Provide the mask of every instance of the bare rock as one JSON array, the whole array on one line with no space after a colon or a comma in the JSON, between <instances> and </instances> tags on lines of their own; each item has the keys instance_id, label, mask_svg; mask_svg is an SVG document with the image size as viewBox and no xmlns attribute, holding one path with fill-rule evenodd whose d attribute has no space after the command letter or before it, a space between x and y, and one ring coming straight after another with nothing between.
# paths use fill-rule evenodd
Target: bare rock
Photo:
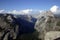
<instances>
[{"instance_id":1,"label":"bare rock","mask_svg":"<svg viewBox=\"0 0 60 40\"><path fill-rule=\"evenodd\" d=\"M54 31L60 31L60 19L55 17L53 13L51 11L48 11L41 13L42 15L38 17L38 19L35 25L35 28L37 32L38 30L39 34L38 38L44 40L45 35L47 32Z\"/></svg>"}]
</instances>

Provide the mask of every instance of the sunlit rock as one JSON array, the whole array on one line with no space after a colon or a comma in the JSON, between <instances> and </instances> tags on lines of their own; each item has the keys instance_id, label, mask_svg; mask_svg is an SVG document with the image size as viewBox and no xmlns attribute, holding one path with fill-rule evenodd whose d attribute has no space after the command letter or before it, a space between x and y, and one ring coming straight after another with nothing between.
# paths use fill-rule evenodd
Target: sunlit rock
<instances>
[{"instance_id":1,"label":"sunlit rock","mask_svg":"<svg viewBox=\"0 0 60 40\"><path fill-rule=\"evenodd\" d=\"M39 16L37 21L35 25L35 29L39 32L39 34L38 38L44 40L45 35L47 32L54 31L60 31L60 19L55 16L51 11L44 11L46 12L42 12Z\"/></svg>"},{"instance_id":2,"label":"sunlit rock","mask_svg":"<svg viewBox=\"0 0 60 40\"><path fill-rule=\"evenodd\" d=\"M56 40L54 39L60 38L60 31L50 31L49 33L48 31L45 35L45 40ZM60 40L60 39L59 39L59 40Z\"/></svg>"}]
</instances>

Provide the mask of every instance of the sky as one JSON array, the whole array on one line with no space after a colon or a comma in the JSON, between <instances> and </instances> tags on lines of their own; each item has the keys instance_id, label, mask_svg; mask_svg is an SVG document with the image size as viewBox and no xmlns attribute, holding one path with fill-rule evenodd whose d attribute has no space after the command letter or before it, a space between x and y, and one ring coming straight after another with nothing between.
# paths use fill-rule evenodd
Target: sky
<instances>
[{"instance_id":1,"label":"sky","mask_svg":"<svg viewBox=\"0 0 60 40\"><path fill-rule=\"evenodd\" d=\"M24 10L26 14L27 13L31 11L34 10L48 10L53 6L59 6L60 8L60 0L0 0L0 12L5 10L8 11L13 11L15 14L16 10L20 12L23 11L24 13ZM28 12L26 12L27 10Z\"/></svg>"}]
</instances>

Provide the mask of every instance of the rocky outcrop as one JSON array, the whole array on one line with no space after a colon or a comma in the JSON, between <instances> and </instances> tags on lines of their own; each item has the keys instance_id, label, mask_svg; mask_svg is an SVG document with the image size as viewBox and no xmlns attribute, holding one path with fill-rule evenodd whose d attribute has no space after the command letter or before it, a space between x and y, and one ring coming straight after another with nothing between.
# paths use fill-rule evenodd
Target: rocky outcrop
<instances>
[{"instance_id":1,"label":"rocky outcrop","mask_svg":"<svg viewBox=\"0 0 60 40\"><path fill-rule=\"evenodd\" d=\"M10 39L12 36L12 39L10 40L15 39L16 39L16 35L17 37L16 32L15 30L14 32L14 28L18 26L17 25L13 25L12 22L14 20L11 19L11 15L6 15L8 14L4 15L6 14L0 14L0 40L8 40L8 35Z\"/></svg>"},{"instance_id":2,"label":"rocky outcrop","mask_svg":"<svg viewBox=\"0 0 60 40\"><path fill-rule=\"evenodd\" d=\"M45 39L45 34L48 32L53 31L60 31L60 19L55 17L53 13L50 11L44 11L46 12L42 12L38 17L38 19L35 25L35 27L36 31L40 32L37 34L39 34L38 38L44 40L45 40L44 37ZM54 32L52 32L52 33L53 33ZM47 35L47 37L48 37L48 36Z\"/></svg>"},{"instance_id":3,"label":"rocky outcrop","mask_svg":"<svg viewBox=\"0 0 60 40\"><path fill-rule=\"evenodd\" d=\"M60 31L49 31L51 32L47 32L45 35L45 36L44 40L54 40L58 38L60 38Z\"/></svg>"}]
</instances>

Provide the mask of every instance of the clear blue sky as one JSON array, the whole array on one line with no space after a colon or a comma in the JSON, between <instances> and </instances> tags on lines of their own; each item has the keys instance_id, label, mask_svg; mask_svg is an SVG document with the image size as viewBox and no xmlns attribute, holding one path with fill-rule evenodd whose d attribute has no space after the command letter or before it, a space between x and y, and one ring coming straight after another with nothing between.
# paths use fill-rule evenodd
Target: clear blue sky
<instances>
[{"instance_id":1,"label":"clear blue sky","mask_svg":"<svg viewBox=\"0 0 60 40\"><path fill-rule=\"evenodd\" d=\"M0 0L0 9L11 10L18 10L29 9L33 9L42 10L47 9L47 10L54 5L60 6L60 0Z\"/></svg>"}]
</instances>

